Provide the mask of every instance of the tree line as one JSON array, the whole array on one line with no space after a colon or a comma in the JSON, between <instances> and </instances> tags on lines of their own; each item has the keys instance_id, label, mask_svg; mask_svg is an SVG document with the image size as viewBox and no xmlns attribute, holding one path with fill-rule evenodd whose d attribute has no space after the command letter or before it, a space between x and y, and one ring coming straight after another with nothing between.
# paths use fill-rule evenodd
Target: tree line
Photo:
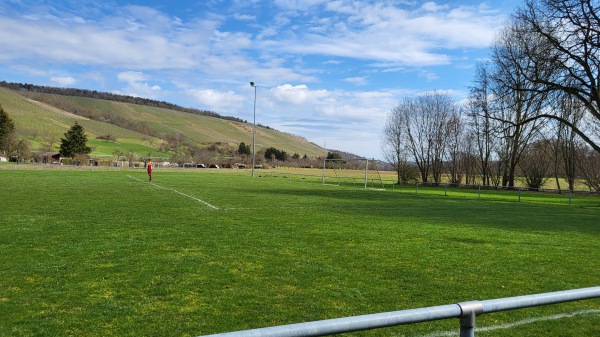
<instances>
[{"instance_id":1,"label":"tree line","mask_svg":"<svg viewBox=\"0 0 600 337\"><path fill-rule=\"evenodd\" d=\"M458 103L445 93L434 92L415 97L407 97L389 113L384 130L383 152L386 158L396 169L398 181L418 179L424 182L440 182L445 179L455 184L465 183L509 187L514 187L516 179L522 179L529 188L540 188L551 176L560 190L565 181L571 191L579 178L592 190L600 190L600 60L600 13L596 3L583 0L528 0L516 10L493 43L489 62L479 64L466 101Z\"/></svg>"}]
</instances>

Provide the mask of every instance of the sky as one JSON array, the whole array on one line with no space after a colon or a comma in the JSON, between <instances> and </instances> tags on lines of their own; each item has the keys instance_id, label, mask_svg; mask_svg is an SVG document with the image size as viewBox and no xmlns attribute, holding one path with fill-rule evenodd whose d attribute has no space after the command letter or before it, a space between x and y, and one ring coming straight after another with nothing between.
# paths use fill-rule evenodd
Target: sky
<instances>
[{"instance_id":1,"label":"sky","mask_svg":"<svg viewBox=\"0 0 600 337\"><path fill-rule=\"evenodd\" d=\"M325 148L349 152L368 158L382 159L382 131L388 114L405 98L440 90L461 102L467 96L476 65L489 57L490 46L499 30L521 2L517 0L506 1L316 0L196 0L98 1L0 0L0 81L94 90L153 99L241 118L303 137Z\"/></svg>"}]
</instances>

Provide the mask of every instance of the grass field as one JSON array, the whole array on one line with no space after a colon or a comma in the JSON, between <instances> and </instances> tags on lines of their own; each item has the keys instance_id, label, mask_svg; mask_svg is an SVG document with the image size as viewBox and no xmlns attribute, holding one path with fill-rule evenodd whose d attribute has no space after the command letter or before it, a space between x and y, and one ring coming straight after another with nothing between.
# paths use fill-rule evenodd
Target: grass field
<instances>
[{"instance_id":1,"label":"grass field","mask_svg":"<svg viewBox=\"0 0 600 337\"><path fill-rule=\"evenodd\" d=\"M552 201L552 195L534 202L518 202L499 196L480 199L436 193L408 193L327 186L306 180L219 173L157 170L151 185L142 170L20 170L4 164L0 170L0 314L0 336L193 336L251 328L486 299L595 286L600 285L600 203L598 197L588 197L570 206ZM477 336L591 336L600 334L600 299L479 316L478 327L491 329ZM348 334L352 336L443 336L458 329L458 320L447 320ZM568 315L561 319L552 319L557 315Z\"/></svg>"}]
</instances>

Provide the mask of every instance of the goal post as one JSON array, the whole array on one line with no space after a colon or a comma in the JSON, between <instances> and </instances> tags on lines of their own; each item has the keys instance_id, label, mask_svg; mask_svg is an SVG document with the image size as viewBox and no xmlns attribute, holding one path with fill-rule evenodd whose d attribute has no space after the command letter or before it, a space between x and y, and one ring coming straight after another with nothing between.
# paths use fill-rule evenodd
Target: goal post
<instances>
[{"instance_id":1,"label":"goal post","mask_svg":"<svg viewBox=\"0 0 600 337\"><path fill-rule=\"evenodd\" d=\"M334 185L339 186L343 185L364 186L364 188L385 189L384 184L375 159L361 158L354 159L324 159L322 173L322 185Z\"/></svg>"}]
</instances>

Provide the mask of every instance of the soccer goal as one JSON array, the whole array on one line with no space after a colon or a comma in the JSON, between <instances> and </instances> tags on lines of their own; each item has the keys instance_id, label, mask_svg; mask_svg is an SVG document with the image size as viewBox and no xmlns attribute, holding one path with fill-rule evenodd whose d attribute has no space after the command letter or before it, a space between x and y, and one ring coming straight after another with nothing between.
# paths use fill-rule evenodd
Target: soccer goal
<instances>
[{"instance_id":1,"label":"soccer goal","mask_svg":"<svg viewBox=\"0 0 600 337\"><path fill-rule=\"evenodd\" d=\"M358 159L325 159L323 163L322 180L322 185L349 186L377 189L385 189L381 175L377 165L377 161L373 159L360 158Z\"/></svg>"}]
</instances>

